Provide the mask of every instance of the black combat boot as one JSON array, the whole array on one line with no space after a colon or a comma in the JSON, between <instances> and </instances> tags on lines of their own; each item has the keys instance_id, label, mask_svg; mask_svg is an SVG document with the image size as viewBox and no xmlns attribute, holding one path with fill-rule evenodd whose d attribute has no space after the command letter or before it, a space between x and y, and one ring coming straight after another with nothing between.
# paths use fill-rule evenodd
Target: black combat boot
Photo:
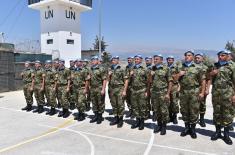
<instances>
[{"instance_id":1,"label":"black combat boot","mask_svg":"<svg viewBox=\"0 0 235 155\"><path fill-rule=\"evenodd\" d=\"M131 126L131 129L135 129L135 128L139 127L140 123L140 118L136 118L136 122Z\"/></svg>"},{"instance_id":2,"label":"black combat boot","mask_svg":"<svg viewBox=\"0 0 235 155\"><path fill-rule=\"evenodd\" d=\"M234 128L232 123L229 127L230 132L231 131L234 131Z\"/></svg>"},{"instance_id":3,"label":"black combat boot","mask_svg":"<svg viewBox=\"0 0 235 155\"><path fill-rule=\"evenodd\" d=\"M24 108L20 109L22 110L23 110L23 111L28 109L29 105L28 103Z\"/></svg>"},{"instance_id":4,"label":"black combat boot","mask_svg":"<svg viewBox=\"0 0 235 155\"><path fill-rule=\"evenodd\" d=\"M28 112L32 110L32 106L33 105L29 104L27 110L26 111Z\"/></svg>"},{"instance_id":5,"label":"black combat boot","mask_svg":"<svg viewBox=\"0 0 235 155\"><path fill-rule=\"evenodd\" d=\"M211 136L211 140L214 141L220 138L222 138L221 131L221 126L219 125L214 126L216 127L216 132Z\"/></svg>"},{"instance_id":6,"label":"black combat boot","mask_svg":"<svg viewBox=\"0 0 235 155\"><path fill-rule=\"evenodd\" d=\"M65 111L63 117L64 118L65 118L69 117L70 113L68 109L65 109Z\"/></svg>"},{"instance_id":7,"label":"black combat boot","mask_svg":"<svg viewBox=\"0 0 235 155\"><path fill-rule=\"evenodd\" d=\"M206 127L206 125L204 119L204 115L206 115L202 113L201 115L200 113L199 125L202 127Z\"/></svg>"},{"instance_id":8,"label":"black combat boot","mask_svg":"<svg viewBox=\"0 0 235 155\"><path fill-rule=\"evenodd\" d=\"M40 105L36 106L38 107L32 112L35 113L39 112Z\"/></svg>"},{"instance_id":9,"label":"black combat boot","mask_svg":"<svg viewBox=\"0 0 235 155\"><path fill-rule=\"evenodd\" d=\"M191 124L190 133L191 138L196 139L197 138L196 129L196 124Z\"/></svg>"},{"instance_id":10,"label":"black combat boot","mask_svg":"<svg viewBox=\"0 0 235 155\"><path fill-rule=\"evenodd\" d=\"M149 110L147 113L147 118L145 119L151 119L151 114Z\"/></svg>"},{"instance_id":11,"label":"black combat boot","mask_svg":"<svg viewBox=\"0 0 235 155\"><path fill-rule=\"evenodd\" d=\"M177 113L173 113L172 116L172 120L173 124L178 124L177 115Z\"/></svg>"},{"instance_id":12,"label":"black combat boot","mask_svg":"<svg viewBox=\"0 0 235 155\"><path fill-rule=\"evenodd\" d=\"M143 130L144 128L144 124L145 118L141 118L140 121L139 130Z\"/></svg>"},{"instance_id":13,"label":"black combat boot","mask_svg":"<svg viewBox=\"0 0 235 155\"><path fill-rule=\"evenodd\" d=\"M115 116L114 119L110 124L112 126L118 124L119 120L118 122L118 116Z\"/></svg>"},{"instance_id":14,"label":"black combat boot","mask_svg":"<svg viewBox=\"0 0 235 155\"><path fill-rule=\"evenodd\" d=\"M189 134L190 134L190 124L189 123L185 123L185 127L183 131L181 132L180 136L184 137Z\"/></svg>"},{"instance_id":15,"label":"black combat boot","mask_svg":"<svg viewBox=\"0 0 235 155\"><path fill-rule=\"evenodd\" d=\"M102 122L103 116L102 118L102 113L98 113L97 122L97 124L101 124Z\"/></svg>"},{"instance_id":16,"label":"black combat boot","mask_svg":"<svg viewBox=\"0 0 235 155\"><path fill-rule=\"evenodd\" d=\"M162 122L158 122L158 125L155 125L154 128L154 133L157 133L161 131L162 126Z\"/></svg>"},{"instance_id":17,"label":"black combat boot","mask_svg":"<svg viewBox=\"0 0 235 155\"><path fill-rule=\"evenodd\" d=\"M85 105L86 107L86 111L90 111L91 107L90 108L90 103L88 101Z\"/></svg>"},{"instance_id":18,"label":"black combat boot","mask_svg":"<svg viewBox=\"0 0 235 155\"><path fill-rule=\"evenodd\" d=\"M62 117L65 113L65 109L63 107L63 110L59 112L58 117Z\"/></svg>"},{"instance_id":19,"label":"black combat boot","mask_svg":"<svg viewBox=\"0 0 235 155\"><path fill-rule=\"evenodd\" d=\"M121 116L117 119L119 120L117 126L117 128L121 128L123 125L123 116Z\"/></svg>"},{"instance_id":20,"label":"black combat boot","mask_svg":"<svg viewBox=\"0 0 235 155\"><path fill-rule=\"evenodd\" d=\"M79 112L79 116L78 121L82 121L85 120L85 113L81 112Z\"/></svg>"},{"instance_id":21,"label":"black combat boot","mask_svg":"<svg viewBox=\"0 0 235 155\"><path fill-rule=\"evenodd\" d=\"M39 108L38 113L40 114L44 112L44 108L43 105L39 105Z\"/></svg>"},{"instance_id":22,"label":"black combat boot","mask_svg":"<svg viewBox=\"0 0 235 155\"><path fill-rule=\"evenodd\" d=\"M94 116L90 121L90 123L93 123L97 121L98 116L98 112L94 112L95 115Z\"/></svg>"},{"instance_id":23,"label":"black combat boot","mask_svg":"<svg viewBox=\"0 0 235 155\"><path fill-rule=\"evenodd\" d=\"M157 120L156 112L153 112L152 121L154 122L158 121Z\"/></svg>"},{"instance_id":24,"label":"black combat boot","mask_svg":"<svg viewBox=\"0 0 235 155\"><path fill-rule=\"evenodd\" d=\"M51 116L55 115L56 113L56 109L55 108L51 108L51 110L49 114Z\"/></svg>"},{"instance_id":25,"label":"black combat boot","mask_svg":"<svg viewBox=\"0 0 235 155\"><path fill-rule=\"evenodd\" d=\"M131 108L126 116L128 118L133 116L133 112Z\"/></svg>"},{"instance_id":26,"label":"black combat boot","mask_svg":"<svg viewBox=\"0 0 235 155\"><path fill-rule=\"evenodd\" d=\"M233 143L229 135L229 126L225 127L224 128L224 138L223 139L226 144L230 145L234 144Z\"/></svg>"},{"instance_id":27,"label":"black combat boot","mask_svg":"<svg viewBox=\"0 0 235 155\"><path fill-rule=\"evenodd\" d=\"M160 135L165 135L166 133L166 123L162 123L162 125Z\"/></svg>"},{"instance_id":28,"label":"black combat boot","mask_svg":"<svg viewBox=\"0 0 235 155\"><path fill-rule=\"evenodd\" d=\"M50 115L52 107L47 113L46 111L46 115Z\"/></svg>"}]
</instances>

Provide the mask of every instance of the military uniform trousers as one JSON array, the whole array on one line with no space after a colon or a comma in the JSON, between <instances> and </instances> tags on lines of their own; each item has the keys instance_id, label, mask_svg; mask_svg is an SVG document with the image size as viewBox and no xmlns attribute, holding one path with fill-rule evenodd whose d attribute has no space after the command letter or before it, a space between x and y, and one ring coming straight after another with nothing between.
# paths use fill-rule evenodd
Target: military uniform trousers
<instances>
[{"instance_id":1,"label":"military uniform trousers","mask_svg":"<svg viewBox=\"0 0 235 155\"><path fill-rule=\"evenodd\" d=\"M212 93L212 102L214 111L213 114L213 120L216 125L220 125L225 127L228 126L233 123L234 116L234 112L235 106L232 102L231 99L234 94L233 93L233 88L229 86L228 87L223 89L219 88L213 88Z\"/></svg>"},{"instance_id":2,"label":"military uniform trousers","mask_svg":"<svg viewBox=\"0 0 235 155\"><path fill-rule=\"evenodd\" d=\"M61 105L61 107L65 109L69 109L70 104L69 101L69 96L70 92L67 91L67 85L59 85L58 88L57 93L58 97L58 101Z\"/></svg>"},{"instance_id":3,"label":"military uniform trousers","mask_svg":"<svg viewBox=\"0 0 235 155\"><path fill-rule=\"evenodd\" d=\"M45 89L45 94L47 101L52 108L56 108L57 105L56 100L56 92L54 88L54 84L46 84Z\"/></svg>"},{"instance_id":4,"label":"military uniform trousers","mask_svg":"<svg viewBox=\"0 0 235 155\"><path fill-rule=\"evenodd\" d=\"M44 93L46 92L42 91L41 90L41 84L35 84L34 87L34 95L37 102L37 105L44 105L45 103Z\"/></svg>"},{"instance_id":5,"label":"military uniform trousers","mask_svg":"<svg viewBox=\"0 0 235 155\"><path fill-rule=\"evenodd\" d=\"M147 99L146 95L145 97L146 89L147 88L133 89L132 87L131 92L131 104L134 115L137 118L146 118L147 114L146 114L148 110Z\"/></svg>"},{"instance_id":6,"label":"military uniform trousers","mask_svg":"<svg viewBox=\"0 0 235 155\"><path fill-rule=\"evenodd\" d=\"M166 102L165 97L167 93L167 88L165 88L160 90L153 89L151 97L151 99L152 103L151 101L153 107L153 111L156 112L157 116L157 119L158 123L167 123L169 120L169 101L167 101Z\"/></svg>"},{"instance_id":7,"label":"military uniform trousers","mask_svg":"<svg viewBox=\"0 0 235 155\"><path fill-rule=\"evenodd\" d=\"M74 90L73 90L76 95L75 96L75 102L76 108L77 108L79 112L83 113L85 112L86 104L86 97L84 93L84 91L85 87L82 87L74 86Z\"/></svg>"},{"instance_id":8,"label":"military uniform trousers","mask_svg":"<svg viewBox=\"0 0 235 155\"><path fill-rule=\"evenodd\" d=\"M194 124L197 123L199 115L199 109L200 105L199 100L199 88L195 87L191 87L193 88L184 89L186 88L181 88L180 95L180 113L181 111L183 121L186 123Z\"/></svg>"},{"instance_id":9,"label":"military uniform trousers","mask_svg":"<svg viewBox=\"0 0 235 155\"><path fill-rule=\"evenodd\" d=\"M122 97L123 87L124 86L112 86L112 89L111 87L109 88L110 92L110 97L111 103L113 110L113 115L115 116L119 116L119 117L124 115L125 106L124 102L124 98Z\"/></svg>"},{"instance_id":10,"label":"military uniform trousers","mask_svg":"<svg viewBox=\"0 0 235 155\"><path fill-rule=\"evenodd\" d=\"M31 83L26 83L25 85L24 83L23 90L26 102L28 104L32 105L33 103L33 91L30 90L31 86L32 86Z\"/></svg>"},{"instance_id":11,"label":"military uniform trousers","mask_svg":"<svg viewBox=\"0 0 235 155\"><path fill-rule=\"evenodd\" d=\"M170 101L169 112L172 113L176 114L179 113L179 95L178 88L178 84L174 84L172 88L172 90L170 94Z\"/></svg>"},{"instance_id":12,"label":"military uniform trousers","mask_svg":"<svg viewBox=\"0 0 235 155\"><path fill-rule=\"evenodd\" d=\"M90 91L91 95L92 107L93 112L98 112L100 114L104 113L105 108L104 95L101 95L101 93L102 87L91 87Z\"/></svg>"},{"instance_id":13,"label":"military uniform trousers","mask_svg":"<svg viewBox=\"0 0 235 155\"><path fill-rule=\"evenodd\" d=\"M132 110L131 99L131 91L129 87L127 90L126 97L125 97L127 105L129 110Z\"/></svg>"}]
</instances>

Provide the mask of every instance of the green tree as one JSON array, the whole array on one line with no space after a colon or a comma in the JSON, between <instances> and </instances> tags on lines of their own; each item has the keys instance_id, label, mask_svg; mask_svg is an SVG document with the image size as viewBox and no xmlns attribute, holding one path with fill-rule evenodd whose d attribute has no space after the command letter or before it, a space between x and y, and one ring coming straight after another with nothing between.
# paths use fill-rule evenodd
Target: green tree
<instances>
[{"instance_id":1,"label":"green tree","mask_svg":"<svg viewBox=\"0 0 235 155\"><path fill-rule=\"evenodd\" d=\"M231 51L232 52L233 60L234 62L235 60L235 50L234 43L229 41L228 41L225 46L225 49Z\"/></svg>"},{"instance_id":2,"label":"green tree","mask_svg":"<svg viewBox=\"0 0 235 155\"><path fill-rule=\"evenodd\" d=\"M104 40L104 37L102 37L101 42L101 52L104 52L106 50L107 46L108 46ZM95 41L93 44L94 50L99 50L99 38L100 37L96 36Z\"/></svg>"}]
</instances>

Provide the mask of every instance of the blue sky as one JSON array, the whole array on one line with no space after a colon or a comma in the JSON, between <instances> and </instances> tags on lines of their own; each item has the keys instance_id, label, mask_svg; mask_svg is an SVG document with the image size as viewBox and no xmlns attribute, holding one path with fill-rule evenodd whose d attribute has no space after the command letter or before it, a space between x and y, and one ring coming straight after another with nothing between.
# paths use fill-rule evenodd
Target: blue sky
<instances>
[{"instance_id":1,"label":"blue sky","mask_svg":"<svg viewBox=\"0 0 235 155\"><path fill-rule=\"evenodd\" d=\"M102 32L105 38L105 40L109 45L108 50L112 52L119 51L136 52L146 52L160 50L176 51L180 49L196 49L219 50L224 48L225 43L229 40L235 40L235 0L103 0L103 5L102 9L103 15ZM38 40L40 37L39 12L27 8L27 0L1 0L0 11L0 31L6 32L7 41L13 42L27 39ZM81 16L82 49L87 49L91 48L96 34L98 34L98 0L93 0L93 10L89 12L85 12ZM10 10L17 4L18 4L15 10L6 18Z\"/></svg>"}]
</instances>

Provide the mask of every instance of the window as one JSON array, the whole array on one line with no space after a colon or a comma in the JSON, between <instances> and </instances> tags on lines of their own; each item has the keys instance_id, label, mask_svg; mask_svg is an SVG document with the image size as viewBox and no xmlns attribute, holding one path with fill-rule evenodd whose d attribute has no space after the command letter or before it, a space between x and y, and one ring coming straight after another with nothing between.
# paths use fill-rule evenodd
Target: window
<instances>
[{"instance_id":1,"label":"window","mask_svg":"<svg viewBox=\"0 0 235 155\"><path fill-rule=\"evenodd\" d=\"M74 40L68 39L67 40L67 44L74 44Z\"/></svg>"},{"instance_id":2,"label":"window","mask_svg":"<svg viewBox=\"0 0 235 155\"><path fill-rule=\"evenodd\" d=\"M53 44L53 39L48 39L47 42L47 44Z\"/></svg>"}]
</instances>

